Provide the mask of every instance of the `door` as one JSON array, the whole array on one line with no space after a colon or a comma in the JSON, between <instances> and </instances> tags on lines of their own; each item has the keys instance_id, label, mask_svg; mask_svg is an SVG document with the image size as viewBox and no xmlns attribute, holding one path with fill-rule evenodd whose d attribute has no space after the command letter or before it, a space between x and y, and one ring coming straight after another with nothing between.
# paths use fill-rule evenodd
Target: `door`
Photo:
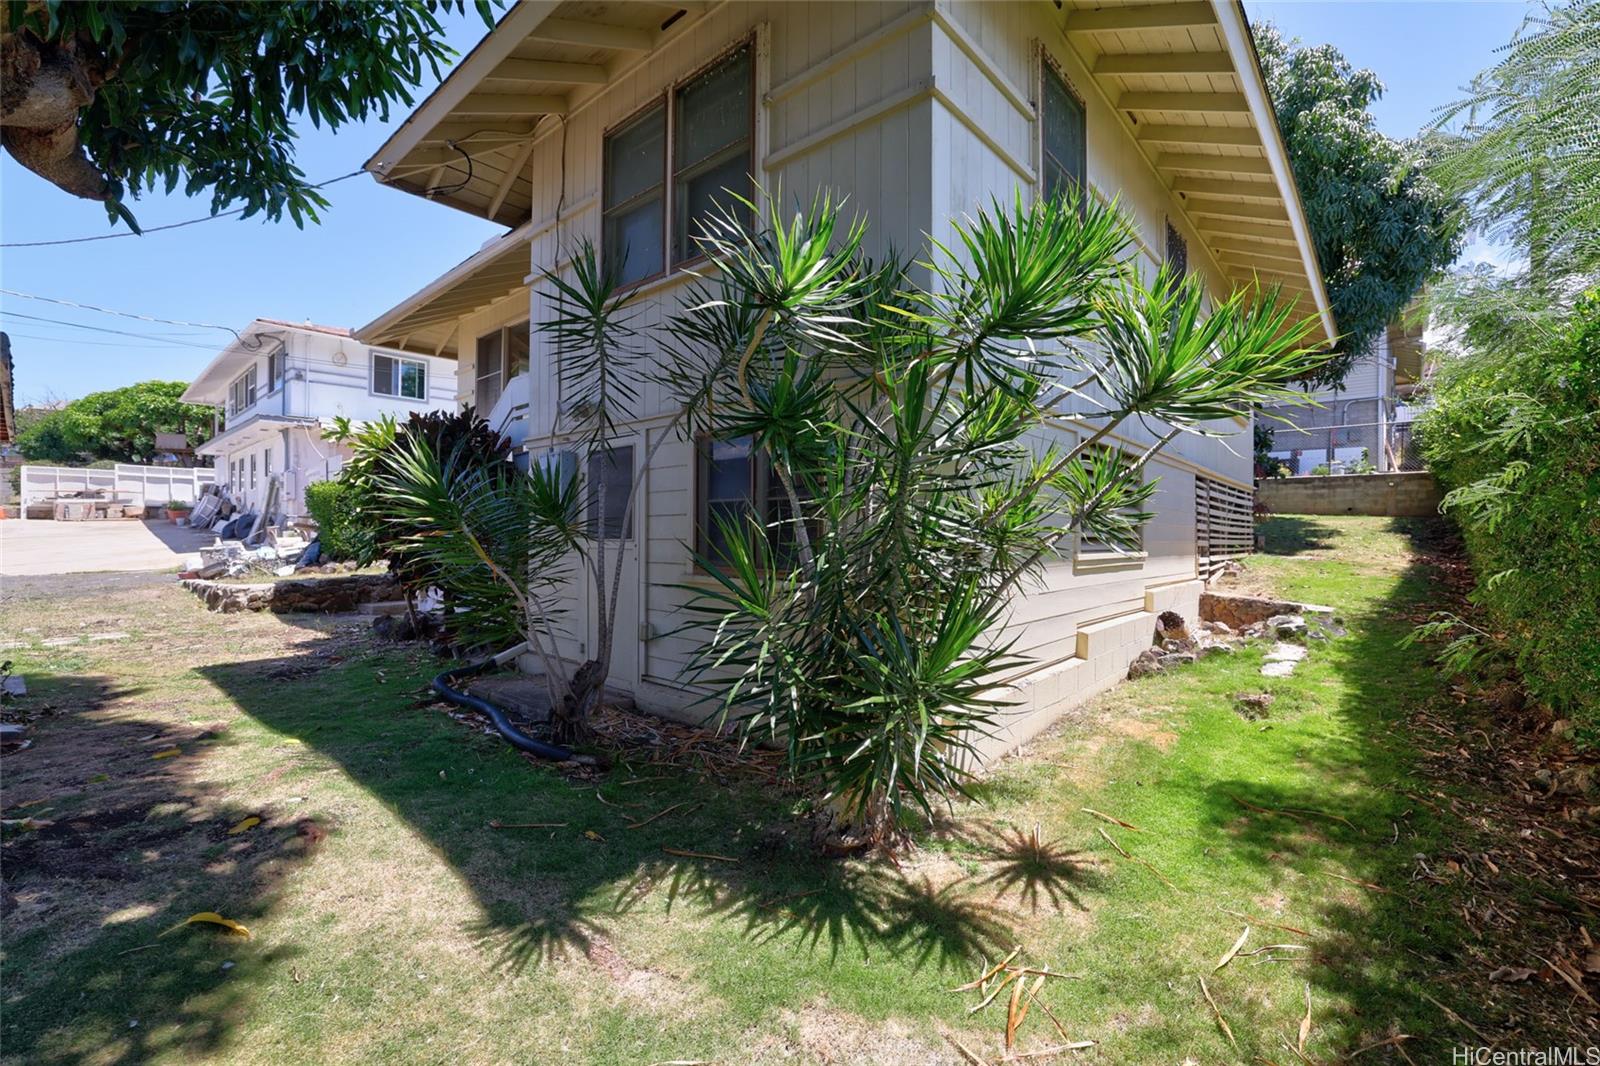
<instances>
[{"instance_id":1,"label":"door","mask_svg":"<svg viewBox=\"0 0 1600 1066\"><path fill-rule=\"evenodd\" d=\"M636 692L641 668L638 536L644 527L644 486L626 522L627 501L637 474L636 463L641 452L634 435L613 439L609 450L598 450L587 457L584 481L593 551L597 557L604 546L604 595L609 597L614 587L616 592L611 666L606 686L629 694ZM586 655L592 657L600 650L600 591L592 579L585 581ZM616 568L619 552L621 559L620 575Z\"/></svg>"}]
</instances>

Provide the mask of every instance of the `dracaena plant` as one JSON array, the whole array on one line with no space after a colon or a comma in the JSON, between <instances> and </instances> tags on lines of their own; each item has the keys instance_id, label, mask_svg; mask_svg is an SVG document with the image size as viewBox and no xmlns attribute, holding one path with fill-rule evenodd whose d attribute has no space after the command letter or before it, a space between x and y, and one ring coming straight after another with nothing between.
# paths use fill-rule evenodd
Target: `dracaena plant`
<instances>
[{"instance_id":1,"label":"dracaena plant","mask_svg":"<svg viewBox=\"0 0 1600 1066\"><path fill-rule=\"evenodd\" d=\"M916 272L895 258L874 262L860 254L861 227L842 228L826 200L769 232L748 235L731 215L708 226L700 241L716 267L669 325L662 381L679 401L683 433L745 438L764 454L788 504L776 515L722 523L718 555L699 559L713 586L696 588L688 608L701 648L687 672L747 738L782 744L795 775L816 786L839 818L877 843L892 841L907 818L967 791L978 740L1006 709L1001 679L1027 668L1010 625L1013 603L1080 534L1123 552L1136 548L1156 484L1146 467L1179 434L1208 434L1261 401L1285 399L1322 358L1302 345L1312 322L1295 322L1274 293L1240 293L1208 304L1197 280L1159 276L1147 282L1127 265L1131 228L1116 206L1068 199L993 204L956 224L952 247L935 246ZM837 231L848 236L831 249L814 238Z\"/></svg>"}]
</instances>

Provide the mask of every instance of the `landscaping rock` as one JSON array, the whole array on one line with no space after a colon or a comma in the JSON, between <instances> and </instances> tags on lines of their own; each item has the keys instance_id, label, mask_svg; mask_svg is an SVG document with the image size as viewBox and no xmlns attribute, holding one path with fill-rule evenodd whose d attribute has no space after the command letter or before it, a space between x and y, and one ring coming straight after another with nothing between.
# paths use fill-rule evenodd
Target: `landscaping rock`
<instances>
[{"instance_id":1,"label":"landscaping rock","mask_svg":"<svg viewBox=\"0 0 1600 1066\"><path fill-rule=\"evenodd\" d=\"M1302 646L1284 642L1276 643L1266 656L1266 661L1271 662L1299 662L1305 660L1308 654L1307 650Z\"/></svg>"},{"instance_id":2,"label":"landscaping rock","mask_svg":"<svg viewBox=\"0 0 1600 1066\"><path fill-rule=\"evenodd\" d=\"M1208 591L1202 592L1200 599L1200 618L1207 622L1221 622L1237 630L1280 616L1291 615L1334 619L1334 607Z\"/></svg>"},{"instance_id":3,"label":"landscaping rock","mask_svg":"<svg viewBox=\"0 0 1600 1066\"><path fill-rule=\"evenodd\" d=\"M275 613L343 613L353 611L362 603L395 599L401 595L398 581L388 573L319 579L288 580L269 583L240 584L199 579L184 580L181 584L202 599L211 610L223 613L269 610Z\"/></svg>"},{"instance_id":4,"label":"landscaping rock","mask_svg":"<svg viewBox=\"0 0 1600 1066\"><path fill-rule=\"evenodd\" d=\"M1235 711L1249 720L1257 720L1268 717L1270 707L1275 699L1272 693L1239 694L1235 698Z\"/></svg>"},{"instance_id":5,"label":"landscaping rock","mask_svg":"<svg viewBox=\"0 0 1600 1066\"><path fill-rule=\"evenodd\" d=\"M1292 661L1280 661L1276 662L1269 662L1262 667L1260 672L1262 676L1274 678L1282 678L1292 676L1298 663Z\"/></svg>"},{"instance_id":6,"label":"landscaping rock","mask_svg":"<svg viewBox=\"0 0 1600 1066\"><path fill-rule=\"evenodd\" d=\"M1280 639L1297 639L1304 640L1307 632L1307 623L1304 616L1295 614L1273 616L1264 622L1264 632Z\"/></svg>"},{"instance_id":7,"label":"landscaping rock","mask_svg":"<svg viewBox=\"0 0 1600 1066\"><path fill-rule=\"evenodd\" d=\"M1160 661L1162 653L1158 649L1152 648L1143 652L1131 662L1127 675L1130 680L1162 672L1164 668Z\"/></svg>"},{"instance_id":8,"label":"landscaping rock","mask_svg":"<svg viewBox=\"0 0 1600 1066\"><path fill-rule=\"evenodd\" d=\"M1172 611L1163 611L1158 616L1157 621L1156 640L1163 643L1171 641L1188 641L1190 636L1186 622L1181 615Z\"/></svg>"},{"instance_id":9,"label":"landscaping rock","mask_svg":"<svg viewBox=\"0 0 1600 1066\"><path fill-rule=\"evenodd\" d=\"M1180 651L1161 654L1157 661L1162 669L1166 669L1176 666L1192 664L1198 660L1198 655L1192 651Z\"/></svg>"}]
</instances>

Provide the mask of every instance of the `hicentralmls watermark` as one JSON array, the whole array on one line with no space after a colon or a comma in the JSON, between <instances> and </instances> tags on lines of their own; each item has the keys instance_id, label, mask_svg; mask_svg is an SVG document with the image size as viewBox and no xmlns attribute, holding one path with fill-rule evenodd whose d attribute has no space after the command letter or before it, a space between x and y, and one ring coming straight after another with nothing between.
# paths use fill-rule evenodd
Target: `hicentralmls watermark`
<instances>
[{"instance_id":1,"label":"hicentralmls watermark","mask_svg":"<svg viewBox=\"0 0 1600 1066\"><path fill-rule=\"evenodd\" d=\"M1580 1047L1576 1046L1537 1048L1505 1049L1482 1046L1475 1047L1461 1046L1451 1050L1451 1066L1600 1066L1600 1046Z\"/></svg>"}]
</instances>

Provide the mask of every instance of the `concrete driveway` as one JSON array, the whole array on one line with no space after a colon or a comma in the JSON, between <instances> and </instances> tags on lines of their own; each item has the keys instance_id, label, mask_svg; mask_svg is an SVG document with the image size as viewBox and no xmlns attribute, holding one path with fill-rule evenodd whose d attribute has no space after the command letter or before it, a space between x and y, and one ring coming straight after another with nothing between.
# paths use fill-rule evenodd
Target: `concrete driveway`
<instances>
[{"instance_id":1,"label":"concrete driveway","mask_svg":"<svg viewBox=\"0 0 1600 1066\"><path fill-rule=\"evenodd\" d=\"M198 553L199 548L217 542L214 533L176 526L167 521L116 520L88 522L59 522L48 520L8 520L0 521L0 577L99 572L177 570Z\"/></svg>"}]
</instances>

